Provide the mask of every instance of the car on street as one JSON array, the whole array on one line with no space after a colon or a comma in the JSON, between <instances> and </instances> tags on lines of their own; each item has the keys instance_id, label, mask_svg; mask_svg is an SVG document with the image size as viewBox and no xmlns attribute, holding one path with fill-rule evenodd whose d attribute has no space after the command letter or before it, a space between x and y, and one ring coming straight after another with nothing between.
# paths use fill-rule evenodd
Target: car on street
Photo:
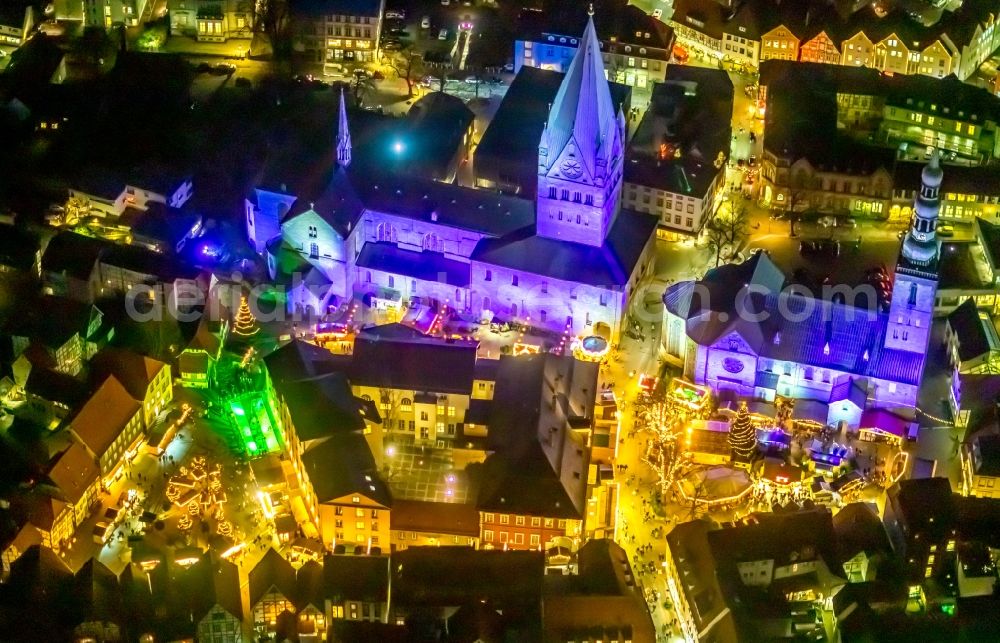
<instances>
[{"instance_id":1,"label":"car on street","mask_svg":"<svg viewBox=\"0 0 1000 643\"><path fill-rule=\"evenodd\" d=\"M472 75L474 76L469 76L465 78L464 82L468 84L474 85L482 82L482 81L479 77Z\"/></svg>"},{"instance_id":2,"label":"car on street","mask_svg":"<svg viewBox=\"0 0 1000 643\"><path fill-rule=\"evenodd\" d=\"M431 25L431 20L429 16L424 16L421 21L420 25L422 29L430 29Z\"/></svg>"},{"instance_id":3,"label":"car on street","mask_svg":"<svg viewBox=\"0 0 1000 643\"><path fill-rule=\"evenodd\" d=\"M390 40L388 39L383 42L382 47L383 51L400 51L402 48L402 44L397 40Z\"/></svg>"},{"instance_id":4,"label":"car on street","mask_svg":"<svg viewBox=\"0 0 1000 643\"><path fill-rule=\"evenodd\" d=\"M392 19L401 20L405 19L406 14L405 10L399 9L393 10L386 10L385 15L385 19Z\"/></svg>"},{"instance_id":5,"label":"car on street","mask_svg":"<svg viewBox=\"0 0 1000 643\"><path fill-rule=\"evenodd\" d=\"M954 227L950 225L939 225L936 230L937 234L942 237L950 237L954 236Z\"/></svg>"},{"instance_id":6,"label":"car on street","mask_svg":"<svg viewBox=\"0 0 1000 643\"><path fill-rule=\"evenodd\" d=\"M236 70L236 66L232 64L228 63L220 63L215 65L212 69L212 73L219 75L226 75L234 73Z\"/></svg>"},{"instance_id":7,"label":"car on street","mask_svg":"<svg viewBox=\"0 0 1000 643\"><path fill-rule=\"evenodd\" d=\"M443 41L448 39L448 29L444 28L440 30L438 35L438 39Z\"/></svg>"}]
</instances>

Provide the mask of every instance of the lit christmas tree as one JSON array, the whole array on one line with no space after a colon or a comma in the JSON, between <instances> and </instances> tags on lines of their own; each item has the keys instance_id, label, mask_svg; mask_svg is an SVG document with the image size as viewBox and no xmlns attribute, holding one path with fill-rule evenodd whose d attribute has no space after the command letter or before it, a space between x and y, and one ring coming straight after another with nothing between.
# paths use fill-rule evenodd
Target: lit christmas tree
<instances>
[{"instance_id":1,"label":"lit christmas tree","mask_svg":"<svg viewBox=\"0 0 1000 643\"><path fill-rule=\"evenodd\" d=\"M233 332L243 337L250 337L257 334L260 330L258 325L256 319L250 309L247 297L244 295L241 299L241 303L234 320Z\"/></svg>"},{"instance_id":2,"label":"lit christmas tree","mask_svg":"<svg viewBox=\"0 0 1000 643\"><path fill-rule=\"evenodd\" d=\"M751 420L747 404L743 402L736 417L731 424L728 439L734 461L741 463L749 463L755 455L757 443L756 432Z\"/></svg>"}]
</instances>

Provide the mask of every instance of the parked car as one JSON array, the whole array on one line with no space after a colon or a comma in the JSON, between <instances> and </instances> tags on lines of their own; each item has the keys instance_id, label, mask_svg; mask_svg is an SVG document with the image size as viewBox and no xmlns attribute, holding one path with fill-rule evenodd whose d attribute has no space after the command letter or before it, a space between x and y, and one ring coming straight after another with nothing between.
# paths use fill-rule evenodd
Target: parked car
<instances>
[{"instance_id":1,"label":"parked car","mask_svg":"<svg viewBox=\"0 0 1000 643\"><path fill-rule=\"evenodd\" d=\"M937 234L942 237L950 237L954 236L954 227L950 225L939 225L936 230Z\"/></svg>"},{"instance_id":2,"label":"parked car","mask_svg":"<svg viewBox=\"0 0 1000 643\"><path fill-rule=\"evenodd\" d=\"M406 15L405 10L399 9L393 9L385 11L385 19L396 19L401 20L405 19Z\"/></svg>"},{"instance_id":3,"label":"parked car","mask_svg":"<svg viewBox=\"0 0 1000 643\"><path fill-rule=\"evenodd\" d=\"M236 70L236 66L232 64L228 63L220 63L215 65L213 69L214 73L221 75L226 75L234 73Z\"/></svg>"},{"instance_id":4,"label":"parked car","mask_svg":"<svg viewBox=\"0 0 1000 643\"><path fill-rule=\"evenodd\" d=\"M429 16L424 16L421 21L420 25L422 29L430 29L431 25L431 20Z\"/></svg>"},{"instance_id":5,"label":"parked car","mask_svg":"<svg viewBox=\"0 0 1000 643\"><path fill-rule=\"evenodd\" d=\"M857 223L854 219L850 218L837 218L835 225L840 228L853 229L857 228Z\"/></svg>"},{"instance_id":6,"label":"parked car","mask_svg":"<svg viewBox=\"0 0 1000 643\"><path fill-rule=\"evenodd\" d=\"M252 82L247 78L243 77L239 77L235 79L234 83L236 87L247 88L252 88Z\"/></svg>"},{"instance_id":7,"label":"parked car","mask_svg":"<svg viewBox=\"0 0 1000 643\"><path fill-rule=\"evenodd\" d=\"M448 29L444 28L440 30L438 35L438 39L443 41L448 39Z\"/></svg>"},{"instance_id":8,"label":"parked car","mask_svg":"<svg viewBox=\"0 0 1000 643\"><path fill-rule=\"evenodd\" d=\"M476 76L472 75L474 76L469 76L465 78L464 82L468 84L474 85L478 83L482 82L480 78Z\"/></svg>"},{"instance_id":9,"label":"parked car","mask_svg":"<svg viewBox=\"0 0 1000 643\"><path fill-rule=\"evenodd\" d=\"M836 219L831 216L824 216L817 219L817 224L824 228L834 226L836 223Z\"/></svg>"},{"instance_id":10,"label":"parked car","mask_svg":"<svg viewBox=\"0 0 1000 643\"><path fill-rule=\"evenodd\" d=\"M398 40L390 39L383 40L382 49L386 51L398 51L402 49L402 44Z\"/></svg>"}]
</instances>

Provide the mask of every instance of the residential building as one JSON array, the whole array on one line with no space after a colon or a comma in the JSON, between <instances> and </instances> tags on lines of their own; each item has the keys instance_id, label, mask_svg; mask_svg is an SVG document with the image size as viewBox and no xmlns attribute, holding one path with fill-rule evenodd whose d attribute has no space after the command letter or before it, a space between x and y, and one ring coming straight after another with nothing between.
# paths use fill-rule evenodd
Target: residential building
<instances>
[{"instance_id":1,"label":"residential building","mask_svg":"<svg viewBox=\"0 0 1000 643\"><path fill-rule=\"evenodd\" d=\"M708 547L716 565L716 572L723 599L732 612L740 640L760 640L781 632L794 631L802 634L811 631L821 634L837 628L837 596L846 585L837 552L831 515L828 509L810 511L755 514L755 521L745 525L706 532ZM760 609L758 601L768 601L770 610ZM750 605L748 609L733 609L739 605Z\"/></svg>"},{"instance_id":2,"label":"residential building","mask_svg":"<svg viewBox=\"0 0 1000 643\"><path fill-rule=\"evenodd\" d=\"M41 267L44 294L69 297L77 301L93 303L100 288L100 278L97 264L103 250L108 246L108 242L63 230L50 239L42 254Z\"/></svg>"},{"instance_id":3,"label":"residential building","mask_svg":"<svg viewBox=\"0 0 1000 643\"><path fill-rule=\"evenodd\" d=\"M839 560L842 561L843 577L850 583L867 583L877 580L881 564L892 557L892 550L887 533L881 519L877 506L872 503L854 502L845 506L833 516L833 525Z\"/></svg>"},{"instance_id":4,"label":"residential building","mask_svg":"<svg viewBox=\"0 0 1000 643\"><path fill-rule=\"evenodd\" d=\"M109 376L70 421L68 429L73 438L83 445L99 467L104 487L108 488L120 473L119 469L135 450L141 438L144 426L141 402L135 400L114 376Z\"/></svg>"},{"instance_id":5,"label":"residential building","mask_svg":"<svg viewBox=\"0 0 1000 643\"><path fill-rule=\"evenodd\" d=\"M364 63L376 60L376 51L380 40L382 19L384 12L384 0L309 0L293 6L291 18L294 26L296 43L300 45L313 62L325 63L355 62Z\"/></svg>"},{"instance_id":6,"label":"residential building","mask_svg":"<svg viewBox=\"0 0 1000 643\"><path fill-rule=\"evenodd\" d=\"M634 6L609 1L593 5L594 22L599 25L598 36L607 79L641 90L651 90L654 83L664 80L674 41L672 29ZM585 24L584 7L575 5L570 11L522 12L519 25L520 33L514 44L514 66L517 73L523 66L566 72L581 42L577 35Z\"/></svg>"},{"instance_id":7,"label":"residential building","mask_svg":"<svg viewBox=\"0 0 1000 643\"><path fill-rule=\"evenodd\" d=\"M307 248L316 265L327 262L338 276L328 281L335 296L324 294L323 305L336 307L356 294L368 298L391 321L401 314L404 298L449 306L467 321L503 320L558 333L620 335L627 303L640 279L650 270L655 220L621 207L625 130L624 112L613 103L600 58L587 56L601 49L591 20L557 93L537 151L537 202L393 174L359 159L358 149L345 145L350 133L340 131L338 150L354 150L330 167L329 181L317 185L322 201L296 196L289 216L282 215L291 195L269 201L274 210L264 211L261 200L248 206L247 231L257 249L275 247L264 232L282 229L281 245ZM303 233L334 239L332 248L321 247L311 236L292 238L285 231L299 216L308 217ZM343 291L337 279L344 273ZM572 141L591 140L586 146Z\"/></svg>"},{"instance_id":8,"label":"residential building","mask_svg":"<svg viewBox=\"0 0 1000 643\"><path fill-rule=\"evenodd\" d=\"M390 582L390 560L388 556L373 552L367 555L348 555L336 553L325 555L323 563L323 585L327 601L327 616L330 623L341 621L361 621L377 623L387 623L389 616Z\"/></svg>"},{"instance_id":9,"label":"residential building","mask_svg":"<svg viewBox=\"0 0 1000 643\"><path fill-rule=\"evenodd\" d=\"M943 174L935 154L923 172L921 190L915 202L915 216L903 242L896 267L888 311L876 307L875 302L820 297L815 293L805 295L813 300L802 316L773 313L751 316L738 314L734 307L749 293L758 298L752 308L758 313L793 304L791 299L803 297L784 289L785 275L761 252L742 264L724 266L710 271L697 285L710 296L694 295L694 282L682 282L668 288L665 296L664 351L685 363L685 375L695 383L753 398L772 400L774 395L817 400L828 405L827 423L856 426L865 407L912 407L922 378L938 284L938 242L935 232L939 207L939 188ZM863 400L852 394L855 382L867 388Z\"/></svg>"},{"instance_id":10,"label":"residential building","mask_svg":"<svg viewBox=\"0 0 1000 643\"><path fill-rule=\"evenodd\" d=\"M199 42L224 42L232 38L250 39L252 35L253 5L249 0L169 0L167 7L170 19L170 33L195 37Z\"/></svg>"},{"instance_id":11,"label":"residential building","mask_svg":"<svg viewBox=\"0 0 1000 643\"><path fill-rule=\"evenodd\" d=\"M668 238L679 235L697 235L714 216L722 200L726 186L726 172L729 156L733 102L733 85L725 71L675 65L668 70L666 81L654 85L650 104L629 144L625 166L624 202L626 207L655 216L659 222L658 236Z\"/></svg>"},{"instance_id":12,"label":"residential building","mask_svg":"<svg viewBox=\"0 0 1000 643\"><path fill-rule=\"evenodd\" d=\"M279 629L279 619L284 619L283 614L294 615L296 611L293 601L297 591L296 582L296 571L289 561L271 547L248 574L249 605L252 616L253 631L260 637L275 637Z\"/></svg>"},{"instance_id":13,"label":"residential building","mask_svg":"<svg viewBox=\"0 0 1000 643\"><path fill-rule=\"evenodd\" d=\"M286 446L287 466L285 473L293 514L308 537L319 537L321 542L368 548L389 545L391 494L380 476L374 453L382 458L381 431L371 431L366 422L382 423L377 408L372 402L354 396L343 372L334 372L320 360L313 361L309 356L324 350L316 347L311 351L296 341L267 357L278 404L283 442Z\"/></svg>"},{"instance_id":14,"label":"residential building","mask_svg":"<svg viewBox=\"0 0 1000 643\"><path fill-rule=\"evenodd\" d=\"M126 389L131 397L142 405L142 427L147 430L159 414L164 411L173 399L173 385L171 365L125 349L105 347L92 358L89 365L92 382L101 382L112 376Z\"/></svg>"},{"instance_id":15,"label":"residential building","mask_svg":"<svg viewBox=\"0 0 1000 643\"><path fill-rule=\"evenodd\" d=\"M7 272L8 276L22 275L36 277L40 276L41 257L39 237L30 231L10 225L0 225L0 276Z\"/></svg>"},{"instance_id":16,"label":"residential building","mask_svg":"<svg viewBox=\"0 0 1000 643\"><path fill-rule=\"evenodd\" d=\"M111 330L104 326L103 315L94 305L79 302L56 296L44 295L24 307L23 314L8 320L7 328L15 355L25 355L33 365L52 369L71 375L76 375L81 371L85 362L110 338Z\"/></svg>"},{"instance_id":17,"label":"residential building","mask_svg":"<svg viewBox=\"0 0 1000 643\"><path fill-rule=\"evenodd\" d=\"M945 332L945 343L949 365L954 369L954 377L963 374L991 374L1000 373L1000 340L991 318L987 313L980 312L974 299L966 300L947 316Z\"/></svg>"},{"instance_id":18,"label":"residential building","mask_svg":"<svg viewBox=\"0 0 1000 643\"><path fill-rule=\"evenodd\" d=\"M610 539L588 540L578 553L577 573L569 576L547 575L544 579L544 629L549 640L569 641L586 640L595 632L600 632L610 640L629 640L635 643L654 643L658 637L641 589L637 582L625 551Z\"/></svg>"},{"instance_id":19,"label":"residential building","mask_svg":"<svg viewBox=\"0 0 1000 643\"><path fill-rule=\"evenodd\" d=\"M95 458L82 443L74 441L63 451L54 457L49 466L46 476L61 493L61 499L51 498L45 501L45 518L38 527L42 537L41 544L53 550L58 551L68 544L78 526L88 518L94 506L99 500L98 494L101 482L101 472Z\"/></svg>"},{"instance_id":20,"label":"residential building","mask_svg":"<svg viewBox=\"0 0 1000 643\"><path fill-rule=\"evenodd\" d=\"M863 2L844 10L833 3L804 2L791 3L774 0L749 0L727 8L711 0L678 0L670 22L683 46L697 48L732 65L755 68L765 60L803 61L857 67L870 67L889 74L917 74L940 78L954 74L961 80L968 78L1000 45L1000 38L993 27L995 8L987 1L972 0L958 4L927 19L903 7L883 8Z\"/></svg>"},{"instance_id":21,"label":"residential building","mask_svg":"<svg viewBox=\"0 0 1000 643\"><path fill-rule=\"evenodd\" d=\"M129 180L123 181L106 171L92 170L78 178L68 190L69 198L67 206L71 211L76 211L79 216L93 215L113 218L122 216L129 207L145 210L153 203L159 203L172 208L180 208L189 200L193 192L192 177L155 164L132 169Z\"/></svg>"},{"instance_id":22,"label":"residential building","mask_svg":"<svg viewBox=\"0 0 1000 643\"><path fill-rule=\"evenodd\" d=\"M409 547L426 546L463 546L477 548L479 538L479 513L473 504L433 502L409 500L395 500L391 516L391 546L393 551L400 551Z\"/></svg>"},{"instance_id":23,"label":"residential building","mask_svg":"<svg viewBox=\"0 0 1000 643\"><path fill-rule=\"evenodd\" d=\"M229 321L227 317L220 320L211 320L208 315L204 315L200 320L194 335L191 340L178 357L178 372L182 386L194 388L207 388L214 379L216 365L221 355L222 348L229 331Z\"/></svg>"},{"instance_id":24,"label":"residential building","mask_svg":"<svg viewBox=\"0 0 1000 643\"><path fill-rule=\"evenodd\" d=\"M976 436L969 442L962 445L962 452L963 494L984 498L1000 498L1000 435L988 434L981 434Z\"/></svg>"},{"instance_id":25,"label":"residential building","mask_svg":"<svg viewBox=\"0 0 1000 643\"><path fill-rule=\"evenodd\" d=\"M453 623L464 622L478 639L493 636L519 641L542 640L544 555L537 551L489 551L458 547L412 547L392 555L390 581L392 596L388 623L400 625L405 624L409 616L419 613L443 615L435 618L440 622L444 615L452 614ZM450 579L443 584L439 579Z\"/></svg>"},{"instance_id":26,"label":"residential building","mask_svg":"<svg viewBox=\"0 0 1000 643\"><path fill-rule=\"evenodd\" d=\"M1000 172L992 165L974 166L955 164L948 166L941 190L942 198L941 219L949 221L969 222L976 221L977 227L981 225L995 226L1000 212ZM896 162L893 177L893 188L889 218L890 222L901 223L909 221L912 211L910 206L915 195L913 187L921 169L920 162ZM978 232L977 237L981 241L983 234Z\"/></svg>"},{"instance_id":27,"label":"residential building","mask_svg":"<svg viewBox=\"0 0 1000 643\"><path fill-rule=\"evenodd\" d=\"M585 534L588 514L606 510L588 502L588 483L591 479L590 451L582 428L592 426L598 375L593 363L544 354L500 358L486 447L493 452L483 464L483 482L478 494L477 507L480 513L480 543L483 548L549 551L552 547L569 546Z\"/></svg>"},{"instance_id":28,"label":"residential building","mask_svg":"<svg viewBox=\"0 0 1000 643\"><path fill-rule=\"evenodd\" d=\"M151 11L151 3L147 0L83 0L84 6L84 25L109 29L114 25L121 25L125 27L135 27L148 18Z\"/></svg>"},{"instance_id":29,"label":"residential building","mask_svg":"<svg viewBox=\"0 0 1000 643\"><path fill-rule=\"evenodd\" d=\"M16 0L4 4L0 9L0 45L16 48L23 44L27 39L28 35L32 33L39 17L36 13L34 3L27 0Z\"/></svg>"},{"instance_id":30,"label":"residential building","mask_svg":"<svg viewBox=\"0 0 1000 643\"><path fill-rule=\"evenodd\" d=\"M383 421L383 431L410 436L416 444L441 446L461 435L474 390L478 389L475 377L478 343L464 340L443 341L401 324L388 324L363 331L356 337L350 373L352 388L359 397L378 405ZM394 364L392 369L384 368L387 363Z\"/></svg>"},{"instance_id":31,"label":"residential building","mask_svg":"<svg viewBox=\"0 0 1000 643\"><path fill-rule=\"evenodd\" d=\"M709 522L696 520L676 525L668 534L664 571L667 575L667 586L682 634L688 640L713 640L719 643L736 643L738 639L733 614L728 608L718 580L715 574L716 563L708 542L708 533L713 528Z\"/></svg>"}]
</instances>

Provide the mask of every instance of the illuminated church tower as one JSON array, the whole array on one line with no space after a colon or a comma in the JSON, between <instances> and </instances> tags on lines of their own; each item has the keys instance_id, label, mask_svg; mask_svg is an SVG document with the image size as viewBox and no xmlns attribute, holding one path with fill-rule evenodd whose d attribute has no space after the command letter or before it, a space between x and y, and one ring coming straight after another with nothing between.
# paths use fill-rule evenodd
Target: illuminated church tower
<instances>
[{"instance_id":1,"label":"illuminated church tower","mask_svg":"<svg viewBox=\"0 0 1000 643\"><path fill-rule=\"evenodd\" d=\"M929 162L922 170L920 191L916 199L910 229L904 239L896 269L891 299L885 342L885 347L923 354L927 349L938 281L938 264L940 252L940 243L936 234L937 221L940 209L939 191L943 176L936 149Z\"/></svg>"},{"instance_id":2,"label":"illuminated church tower","mask_svg":"<svg viewBox=\"0 0 1000 643\"><path fill-rule=\"evenodd\" d=\"M537 209L537 235L595 246L602 246L620 206L625 136L625 119L621 110L615 110L603 64L600 43L596 37L592 10L580 44L557 93L539 143Z\"/></svg>"},{"instance_id":3,"label":"illuminated church tower","mask_svg":"<svg viewBox=\"0 0 1000 643\"><path fill-rule=\"evenodd\" d=\"M339 105L339 118L337 138L337 162L342 167L347 167L351 162L351 155L352 149L351 138L348 124L345 100L343 90L341 90Z\"/></svg>"}]
</instances>

